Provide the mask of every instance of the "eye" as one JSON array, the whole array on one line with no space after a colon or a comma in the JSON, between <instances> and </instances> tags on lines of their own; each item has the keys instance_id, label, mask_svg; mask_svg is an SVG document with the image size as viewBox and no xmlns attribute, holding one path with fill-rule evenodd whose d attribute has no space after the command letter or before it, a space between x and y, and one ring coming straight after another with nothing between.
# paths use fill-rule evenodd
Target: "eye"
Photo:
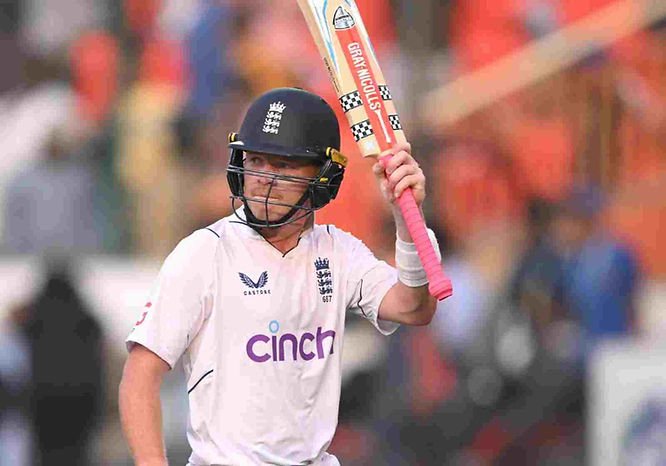
<instances>
[{"instance_id":1,"label":"eye","mask_svg":"<svg viewBox=\"0 0 666 466\"><path fill-rule=\"evenodd\" d=\"M255 166L259 165L261 162L260 157L254 155L250 155L248 156L247 156L245 161L246 165Z\"/></svg>"}]
</instances>

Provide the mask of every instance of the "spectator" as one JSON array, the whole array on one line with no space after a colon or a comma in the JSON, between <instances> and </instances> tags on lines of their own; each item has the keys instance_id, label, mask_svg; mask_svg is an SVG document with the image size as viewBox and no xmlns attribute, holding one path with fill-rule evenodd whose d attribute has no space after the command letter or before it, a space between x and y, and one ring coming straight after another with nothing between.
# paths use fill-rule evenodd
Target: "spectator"
<instances>
[{"instance_id":1,"label":"spectator","mask_svg":"<svg viewBox=\"0 0 666 466\"><path fill-rule=\"evenodd\" d=\"M633 303L639 279L639 268L636 256L627 244L611 235L604 227L601 221L601 214L606 202L604 193L595 186L576 186L561 204L555 225L555 236L559 250L564 259L563 298L565 305L580 322L583 332L583 357L587 356L598 341L606 337L627 335L631 332L634 312Z\"/></svg>"},{"instance_id":2,"label":"spectator","mask_svg":"<svg viewBox=\"0 0 666 466\"><path fill-rule=\"evenodd\" d=\"M23 53L17 47L12 51L10 42L4 42L1 49L3 60L7 67L7 72L2 73L2 87L3 93L0 97L0 138L3 142L0 160L0 181L3 185L23 167L38 160L42 149L54 130L64 121L68 121L74 117L76 100L71 88L62 76L63 68L50 61Z\"/></svg>"},{"instance_id":3,"label":"spectator","mask_svg":"<svg viewBox=\"0 0 666 466\"><path fill-rule=\"evenodd\" d=\"M0 453L0 466L27 466L31 465L32 440L30 427L28 421L28 391L30 379L29 354L27 343L18 328L18 319L22 314L20 307L14 312L10 312L10 318L0 322Z\"/></svg>"},{"instance_id":4,"label":"spectator","mask_svg":"<svg viewBox=\"0 0 666 466\"><path fill-rule=\"evenodd\" d=\"M14 35L18 30L22 9L21 2L18 0L5 0L2 4L2 14L0 14L0 34L4 34L8 33Z\"/></svg>"},{"instance_id":5,"label":"spectator","mask_svg":"<svg viewBox=\"0 0 666 466\"><path fill-rule=\"evenodd\" d=\"M77 158L76 148L62 130L53 133L46 146L44 159L16 176L9 184L7 188L4 220L6 249L11 252L26 254L39 254L56 251L69 253L78 252L93 252L99 250L101 243L101 237L95 225L94 198L95 182L91 168Z\"/></svg>"},{"instance_id":6,"label":"spectator","mask_svg":"<svg viewBox=\"0 0 666 466\"><path fill-rule=\"evenodd\" d=\"M509 281L508 298L513 306L526 314L532 319L538 330L544 330L562 310L558 303L561 292L560 288L562 276L562 263L552 239L551 230L554 204L538 197L528 202L527 217L526 246Z\"/></svg>"},{"instance_id":7,"label":"spectator","mask_svg":"<svg viewBox=\"0 0 666 466\"><path fill-rule=\"evenodd\" d=\"M177 243L177 239L188 220L181 203L184 192L177 151L177 141L173 128L183 103L184 64L181 46L169 40L155 38L144 45L137 68L130 67L131 73L136 76L125 86L118 105L115 140L117 149L114 165L123 189L131 199L130 216L133 248L136 253L161 257Z\"/></svg>"},{"instance_id":8,"label":"spectator","mask_svg":"<svg viewBox=\"0 0 666 466\"><path fill-rule=\"evenodd\" d=\"M55 57L64 53L69 42L84 30L100 26L104 20L104 16L107 12L106 3L98 0L52 0L48 1L36 0L23 0L22 22L21 33L25 42L30 49L41 56L50 56Z\"/></svg>"},{"instance_id":9,"label":"spectator","mask_svg":"<svg viewBox=\"0 0 666 466\"><path fill-rule=\"evenodd\" d=\"M91 464L88 454L89 443L102 411L103 389L102 350L102 334L100 326L79 295L67 270L63 267L52 267L47 274L46 284L29 308L24 327L31 353L32 385L31 416L36 439L38 463L44 466L57 466L61 465L84 466Z\"/></svg>"},{"instance_id":10,"label":"spectator","mask_svg":"<svg viewBox=\"0 0 666 466\"><path fill-rule=\"evenodd\" d=\"M219 101L225 96L227 89L235 78L235 72L231 54L229 50L232 46L232 38L235 15L233 8L225 4L213 2L204 2L201 7L201 13L187 40L186 47L189 60L189 70L191 82L191 90L187 104L188 116L195 119L204 119L210 116Z\"/></svg>"}]
</instances>

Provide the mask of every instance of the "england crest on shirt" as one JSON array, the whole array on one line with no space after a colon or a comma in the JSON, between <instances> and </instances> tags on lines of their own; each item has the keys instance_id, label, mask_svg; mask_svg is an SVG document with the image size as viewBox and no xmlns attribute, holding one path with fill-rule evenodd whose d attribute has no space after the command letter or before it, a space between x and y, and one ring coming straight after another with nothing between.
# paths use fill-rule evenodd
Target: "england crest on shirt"
<instances>
[{"instance_id":1,"label":"england crest on shirt","mask_svg":"<svg viewBox=\"0 0 666 466\"><path fill-rule=\"evenodd\" d=\"M314 262L319 293L323 302L331 302L333 291L333 283L329 260L328 258L323 258L319 257Z\"/></svg>"}]
</instances>

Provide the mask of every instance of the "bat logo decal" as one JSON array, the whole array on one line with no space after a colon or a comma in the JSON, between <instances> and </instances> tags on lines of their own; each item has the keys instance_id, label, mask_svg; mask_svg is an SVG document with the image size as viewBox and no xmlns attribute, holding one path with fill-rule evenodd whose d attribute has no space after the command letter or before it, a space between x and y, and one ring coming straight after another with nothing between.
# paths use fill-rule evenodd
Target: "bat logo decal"
<instances>
[{"instance_id":1,"label":"bat logo decal","mask_svg":"<svg viewBox=\"0 0 666 466\"><path fill-rule=\"evenodd\" d=\"M333 21L333 24L336 30L340 30L349 29L355 26L355 22L354 19L349 12L348 12L341 6L335 10Z\"/></svg>"},{"instance_id":2,"label":"bat logo decal","mask_svg":"<svg viewBox=\"0 0 666 466\"><path fill-rule=\"evenodd\" d=\"M265 287L268 281L268 274L265 270L258 279L256 283L249 277L245 274L239 272L239 277L243 284L252 289L257 289Z\"/></svg>"}]
</instances>

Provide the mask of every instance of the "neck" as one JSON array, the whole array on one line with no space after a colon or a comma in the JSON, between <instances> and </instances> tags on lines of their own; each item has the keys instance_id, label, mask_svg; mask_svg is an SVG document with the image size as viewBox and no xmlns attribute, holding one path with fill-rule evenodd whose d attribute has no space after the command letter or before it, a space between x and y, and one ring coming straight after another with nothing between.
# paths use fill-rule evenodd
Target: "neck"
<instances>
[{"instance_id":1,"label":"neck","mask_svg":"<svg viewBox=\"0 0 666 466\"><path fill-rule=\"evenodd\" d=\"M259 233L274 247L284 254L296 246L302 233L313 225L314 221L314 215L311 214L291 223L275 228L262 228L258 229Z\"/></svg>"}]
</instances>

